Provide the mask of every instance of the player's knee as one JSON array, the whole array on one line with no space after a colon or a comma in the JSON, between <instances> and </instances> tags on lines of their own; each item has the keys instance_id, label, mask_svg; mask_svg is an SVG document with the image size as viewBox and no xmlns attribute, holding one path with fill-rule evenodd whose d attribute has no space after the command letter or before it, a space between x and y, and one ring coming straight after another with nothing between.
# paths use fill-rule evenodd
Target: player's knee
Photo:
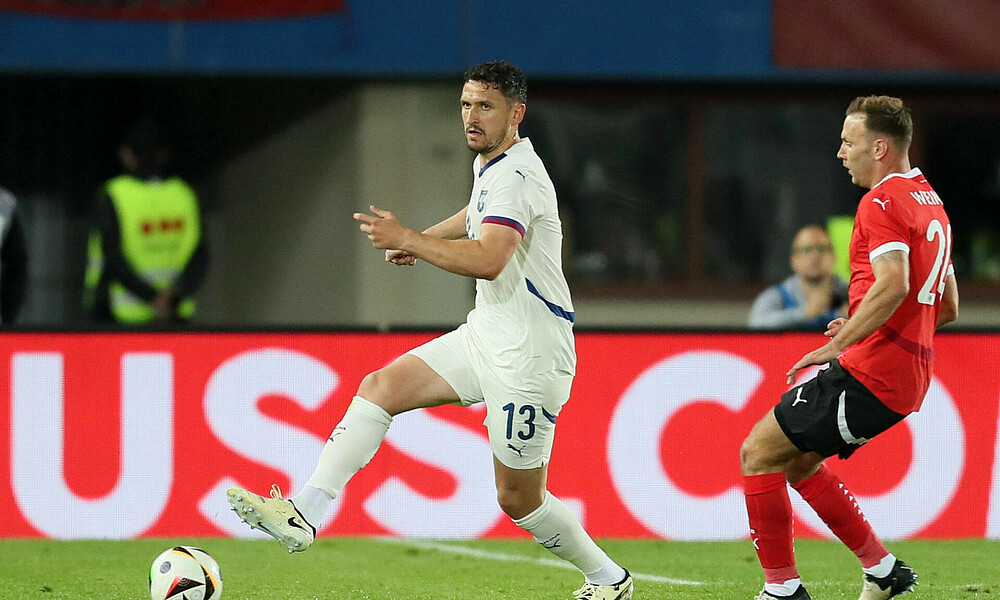
<instances>
[{"instance_id":1,"label":"player's knee","mask_svg":"<svg viewBox=\"0 0 1000 600\"><path fill-rule=\"evenodd\" d=\"M525 517L539 507L544 499L544 491L540 494L533 490L499 487L497 491L497 501L502 510L512 519L519 519Z\"/></svg>"},{"instance_id":2,"label":"player's knee","mask_svg":"<svg viewBox=\"0 0 1000 600\"><path fill-rule=\"evenodd\" d=\"M797 483L810 477L816 473L821 467L823 462L823 458L817 454L809 453L789 461L785 466L785 470L786 478L789 483Z\"/></svg>"},{"instance_id":3,"label":"player's knee","mask_svg":"<svg viewBox=\"0 0 1000 600\"><path fill-rule=\"evenodd\" d=\"M741 471L743 475L752 475L757 474L763 466L762 455L759 446L751 433L742 443L740 449L740 457Z\"/></svg>"},{"instance_id":4,"label":"player's knee","mask_svg":"<svg viewBox=\"0 0 1000 600\"><path fill-rule=\"evenodd\" d=\"M383 368L365 375L358 389L358 395L382 408L392 416L400 412L397 406L399 395L393 384L392 377L387 374Z\"/></svg>"}]
</instances>

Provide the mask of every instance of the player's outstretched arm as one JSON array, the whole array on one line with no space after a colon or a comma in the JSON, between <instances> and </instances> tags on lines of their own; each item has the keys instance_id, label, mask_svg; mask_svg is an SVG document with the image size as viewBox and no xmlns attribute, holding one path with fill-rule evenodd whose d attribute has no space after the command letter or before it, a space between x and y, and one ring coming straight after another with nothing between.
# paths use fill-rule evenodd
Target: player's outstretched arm
<instances>
[{"instance_id":1,"label":"player's outstretched arm","mask_svg":"<svg viewBox=\"0 0 1000 600\"><path fill-rule=\"evenodd\" d=\"M444 220L424 230L424 234L443 239L459 239L466 236L465 225L465 218L467 207L463 207L460 211ZM417 258L411 254L402 250L392 248L385 251L385 261L400 266L412 266L416 264Z\"/></svg>"},{"instance_id":2,"label":"player's outstretched arm","mask_svg":"<svg viewBox=\"0 0 1000 600\"><path fill-rule=\"evenodd\" d=\"M849 346L865 338L884 324L903 301L909 292L909 262L907 253L900 250L885 252L872 260L872 268L876 280L860 303L856 312L851 318L841 323L839 329L826 345L802 357L787 373L789 385L794 383L799 370L810 365L824 364L834 359Z\"/></svg>"},{"instance_id":3,"label":"player's outstretched arm","mask_svg":"<svg viewBox=\"0 0 1000 600\"><path fill-rule=\"evenodd\" d=\"M441 239L454 240L465 238L467 234L465 221L468 207L464 205L462 209L450 217L424 230L423 234Z\"/></svg>"},{"instance_id":4,"label":"player's outstretched arm","mask_svg":"<svg viewBox=\"0 0 1000 600\"><path fill-rule=\"evenodd\" d=\"M498 277L513 255L521 239L520 232L503 225L483 224L479 239L444 240L413 232L404 242L401 248L419 258L447 271L464 276L492 280Z\"/></svg>"},{"instance_id":5,"label":"player's outstretched arm","mask_svg":"<svg viewBox=\"0 0 1000 600\"><path fill-rule=\"evenodd\" d=\"M483 224L480 239L443 239L403 227L392 213L372 206L372 214L354 213L354 219L361 222L360 230L366 234L376 248L399 250L450 272L465 276L492 280L496 278L509 261L521 239L521 233L505 225Z\"/></svg>"}]
</instances>

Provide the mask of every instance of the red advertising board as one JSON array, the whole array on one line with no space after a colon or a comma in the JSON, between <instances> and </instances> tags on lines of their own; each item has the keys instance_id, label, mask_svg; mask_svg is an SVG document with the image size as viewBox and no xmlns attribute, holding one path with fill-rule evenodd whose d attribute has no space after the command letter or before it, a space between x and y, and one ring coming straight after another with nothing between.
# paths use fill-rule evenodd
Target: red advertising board
<instances>
[{"instance_id":1,"label":"red advertising board","mask_svg":"<svg viewBox=\"0 0 1000 600\"><path fill-rule=\"evenodd\" d=\"M9 507L0 518L0 537L119 538L154 536L249 535L226 505L224 490L235 483L264 493L275 482L287 492L297 490L310 475L319 452L365 375L433 335L429 334L232 333L122 334L103 333L6 333L0 340L0 437L0 502ZM594 536L681 539L741 539L747 534L738 458L739 442L786 388L783 374L799 356L823 342L816 334L584 334L577 335L579 368L571 400L559 417L549 488L576 511ZM935 377L922 411L860 449L849 461L830 460L858 497L870 520L886 538L1000 537L1000 460L997 429L1000 412L1000 335L954 334L938 336ZM350 483L323 528L326 534L468 538L524 535L497 508L482 408L446 407L397 415L377 456ZM803 504L796 503L797 534L830 535Z\"/></svg>"},{"instance_id":2,"label":"red advertising board","mask_svg":"<svg viewBox=\"0 0 1000 600\"><path fill-rule=\"evenodd\" d=\"M344 0L257 0L249 3L241 0L140 0L112 2L100 0L0 0L0 10L41 14L63 17L77 17L110 20L238 20L309 16L344 11Z\"/></svg>"},{"instance_id":3,"label":"red advertising board","mask_svg":"<svg viewBox=\"0 0 1000 600\"><path fill-rule=\"evenodd\" d=\"M772 0L773 62L778 67L885 70L948 71L990 73L1000 69L1000 46L995 42L1000 33L1000 17L996 0L964 0L954 3L931 0L841 0L837 2L803 2L799 0Z\"/></svg>"}]
</instances>

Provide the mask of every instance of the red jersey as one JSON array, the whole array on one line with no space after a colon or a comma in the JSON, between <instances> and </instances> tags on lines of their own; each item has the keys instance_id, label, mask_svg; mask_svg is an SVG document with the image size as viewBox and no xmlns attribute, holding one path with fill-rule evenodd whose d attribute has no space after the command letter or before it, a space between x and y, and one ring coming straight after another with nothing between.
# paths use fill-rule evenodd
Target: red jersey
<instances>
[{"instance_id":1,"label":"red jersey","mask_svg":"<svg viewBox=\"0 0 1000 600\"><path fill-rule=\"evenodd\" d=\"M904 415L918 410L929 386L933 368L933 339L947 276L953 272L951 261L952 231L941 200L918 168L908 172L891 174L878 183L860 200L849 249L851 272L849 288L850 315L854 315L861 301L875 281L870 260L888 251L899 250L909 253L909 293L885 324L866 338L849 347L840 357L840 363L845 368L891 410Z\"/></svg>"}]
</instances>

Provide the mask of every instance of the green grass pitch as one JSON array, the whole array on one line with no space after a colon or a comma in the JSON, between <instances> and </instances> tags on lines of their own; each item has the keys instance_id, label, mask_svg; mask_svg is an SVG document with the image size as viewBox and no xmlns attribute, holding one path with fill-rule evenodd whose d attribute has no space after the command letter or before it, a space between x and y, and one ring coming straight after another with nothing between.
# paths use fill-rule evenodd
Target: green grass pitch
<instances>
[{"instance_id":1,"label":"green grass pitch","mask_svg":"<svg viewBox=\"0 0 1000 600\"><path fill-rule=\"evenodd\" d=\"M199 546L214 556L221 566L225 600L285 599L290 600L342 599L365 600L527 600L568 599L583 580L576 571L562 567L531 540L498 540L467 542L437 542L325 537L305 553L289 555L276 542L221 539L148 539L124 542L100 541L0 540L0 599L70 599L141 600L148 597L146 579L150 563L163 550L179 543ZM600 545L636 576L635 599L691 599L750 600L760 589L763 578L749 542L692 543L643 540L603 540ZM1000 541L958 540L954 541L908 541L889 544L890 549L914 567L921 583L907 599L1000 599ZM803 580L815 600L856 599L860 589L860 568L855 558L839 543L806 539L797 543L796 552Z\"/></svg>"}]
</instances>

